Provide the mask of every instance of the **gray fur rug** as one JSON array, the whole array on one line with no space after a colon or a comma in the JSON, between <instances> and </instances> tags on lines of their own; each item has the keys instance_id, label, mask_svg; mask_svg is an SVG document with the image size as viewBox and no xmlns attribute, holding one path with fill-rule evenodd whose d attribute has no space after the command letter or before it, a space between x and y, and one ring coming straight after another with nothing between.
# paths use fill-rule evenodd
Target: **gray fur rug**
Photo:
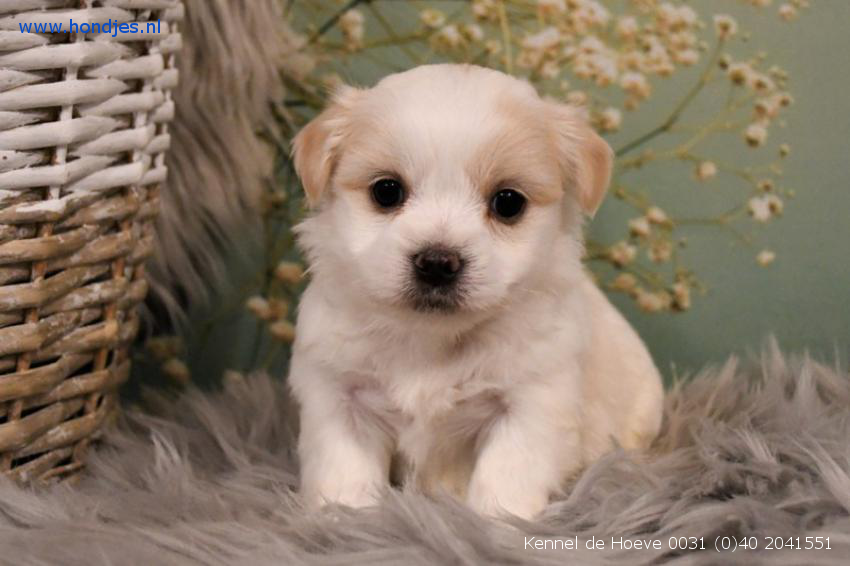
<instances>
[{"instance_id":1,"label":"gray fur rug","mask_svg":"<svg viewBox=\"0 0 850 566\"><path fill-rule=\"evenodd\" d=\"M712 564L847 564L850 559L850 375L805 359L787 360L773 347L743 370L733 361L673 387L667 398L664 430L651 455L615 453L589 468L537 523L502 523L481 518L449 499L429 499L412 492L392 492L378 508L356 511L340 508L305 514L293 492L297 475L282 383L263 376L231 380L220 393L189 392L177 401L160 401L156 414L132 412L92 457L90 474L74 486L60 485L36 493L0 482L0 563L15 564L418 564ZM670 549L670 537L702 537L706 550L691 552ZM612 548L611 539L659 541L661 548L644 550ZM830 550L805 550L806 537L818 537ZM714 542L731 545L735 537L739 549L718 554ZM745 536L760 549L747 551L739 546ZM765 549L780 538L785 550ZM588 540L601 541L603 548L588 549Z\"/></svg>"}]
</instances>

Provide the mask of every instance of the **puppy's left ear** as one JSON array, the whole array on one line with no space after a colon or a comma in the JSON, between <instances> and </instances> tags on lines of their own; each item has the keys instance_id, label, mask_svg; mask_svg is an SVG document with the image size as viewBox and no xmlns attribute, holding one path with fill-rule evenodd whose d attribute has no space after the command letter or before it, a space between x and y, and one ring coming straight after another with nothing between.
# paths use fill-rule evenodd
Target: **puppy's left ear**
<instances>
[{"instance_id":1,"label":"puppy's left ear","mask_svg":"<svg viewBox=\"0 0 850 566\"><path fill-rule=\"evenodd\" d=\"M348 113L361 91L352 87L344 86L333 94L330 104L324 111L302 128L292 141L292 153L295 170L301 180L310 208L317 206L328 188L346 130Z\"/></svg>"},{"instance_id":2,"label":"puppy's left ear","mask_svg":"<svg viewBox=\"0 0 850 566\"><path fill-rule=\"evenodd\" d=\"M548 101L556 130L556 143L562 168L564 172L567 186L573 186L577 193L578 201L584 213L591 217L596 213L604 198L611 176L613 160L613 151L606 141L597 134L590 125L585 110L572 106Z\"/></svg>"}]
</instances>

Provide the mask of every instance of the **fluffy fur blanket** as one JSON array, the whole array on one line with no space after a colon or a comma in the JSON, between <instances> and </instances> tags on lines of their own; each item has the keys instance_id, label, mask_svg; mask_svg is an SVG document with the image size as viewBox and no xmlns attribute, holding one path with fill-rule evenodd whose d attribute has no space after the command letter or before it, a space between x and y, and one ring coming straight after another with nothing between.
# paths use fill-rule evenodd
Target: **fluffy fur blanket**
<instances>
[{"instance_id":1,"label":"fluffy fur blanket","mask_svg":"<svg viewBox=\"0 0 850 566\"><path fill-rule=\"evenodd\" d=\"M281 71L291 76L286 64L294 58L294 37L283 17L280 0L183 0L186 12L181 28L183 47L179 57L180 79L174 94L177 112L171 130L172 141L167 158L168 178L161 194L162 204L157 226L158 243L154 257L147 267L153 294L174 315L184 308L201 303L227 279L224 275L224 261L235 244L244 245L246 237L258 236L252 230L261 198L273 174L274 151L266 139L276 124L272 109L283 101L284 93Z\"/></svg>"},{"instance_id":2,"label":"fluffy fur blanket","mask_svg":"<svg viewBox=\"0 0 850 566\"><path fill-rule=\"evenodd\" d=\"M664 430L650 456L614 453L585 471L537 522L507 524L483 519L449 499L429 499L412 492L392 492L380 507L357 511L337 507L313 514L304 513L295 494L296 465L287 414L291 414L281 382L263 376L231 380L220 393L190 392L177 401L160 401L156 413L132 412L93 457L89 475L76 485L59 485L43 491L28 491L0 482L0 562L12 564L495 564L645 564L666 562L680 564L847 564L850 559L850 380L846 373L805 359L787 360L774 348L744 370L733 361L675 386L668 394ZM670 537L700 537L706 550L688 552L670 549ZM658 541L661 548L623 549L611 539ZM739 549L718 554L714 544L731 545L736 538ZM824 550L805 550L807 536L814 547L819 537ZM744 538L759 550L740 548Z\"/></svg>"}]
</instances>

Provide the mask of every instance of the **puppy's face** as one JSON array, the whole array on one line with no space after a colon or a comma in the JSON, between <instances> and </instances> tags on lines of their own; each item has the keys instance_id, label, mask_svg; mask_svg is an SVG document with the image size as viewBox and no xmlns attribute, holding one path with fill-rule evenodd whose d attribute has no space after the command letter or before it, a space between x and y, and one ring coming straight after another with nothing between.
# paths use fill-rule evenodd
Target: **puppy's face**
<instances>
[{"instance_id":1,"label":"puppy's face","mask_svg":"<svg viewBox=\"0 0 850 566\"><path fill-rule=\"evenodd\" d=\"M422 67L386 78L370 90L345 89L338 93L331 107L304 128L294 141L294 160L311 205L319 210L298 229L315 271L325 270L366 300L414 312L446 315L491 310L509 301L514 291L551 271L551 249L565 232L578 238L581 209L591 214L601 201L610 173L611 150L586 124L577 110L540 99L531 86L498 72L471 66L442 65Z\"/></svg>"}]
</instances>

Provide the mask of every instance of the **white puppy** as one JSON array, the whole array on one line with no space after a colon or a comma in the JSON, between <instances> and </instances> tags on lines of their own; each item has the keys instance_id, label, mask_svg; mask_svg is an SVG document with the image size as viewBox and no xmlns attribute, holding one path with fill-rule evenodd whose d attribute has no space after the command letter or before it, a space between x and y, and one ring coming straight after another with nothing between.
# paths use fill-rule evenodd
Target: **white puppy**
<instances>
[{"instance_id":1,"label":"white puppy","mask_svg":"<svg viewBox=\"0 0 850 566\"><path fill-rule=\"evenodd\" d=\"M609 146L589 128L578 109L541 99L529 84L493 70L471 66L433 65L390 76L369 90L342 88L325 111L303 129L294 141L294 162L314 213L296 228L313 278L301 301L289 382L301 409L299 450L303 494L313 503L371 504L390 483L391 465L398 455L412 478L424 489L443 487L464 497L473 508L490 515L508 512L528 519L542 510L567 477L617 443L626 448L645 448L659 431L663 387L658 373L640 338L591 281L582 266L582 213L593 214L603 199L613 159Z\"/></svg>"}]
</instances>

